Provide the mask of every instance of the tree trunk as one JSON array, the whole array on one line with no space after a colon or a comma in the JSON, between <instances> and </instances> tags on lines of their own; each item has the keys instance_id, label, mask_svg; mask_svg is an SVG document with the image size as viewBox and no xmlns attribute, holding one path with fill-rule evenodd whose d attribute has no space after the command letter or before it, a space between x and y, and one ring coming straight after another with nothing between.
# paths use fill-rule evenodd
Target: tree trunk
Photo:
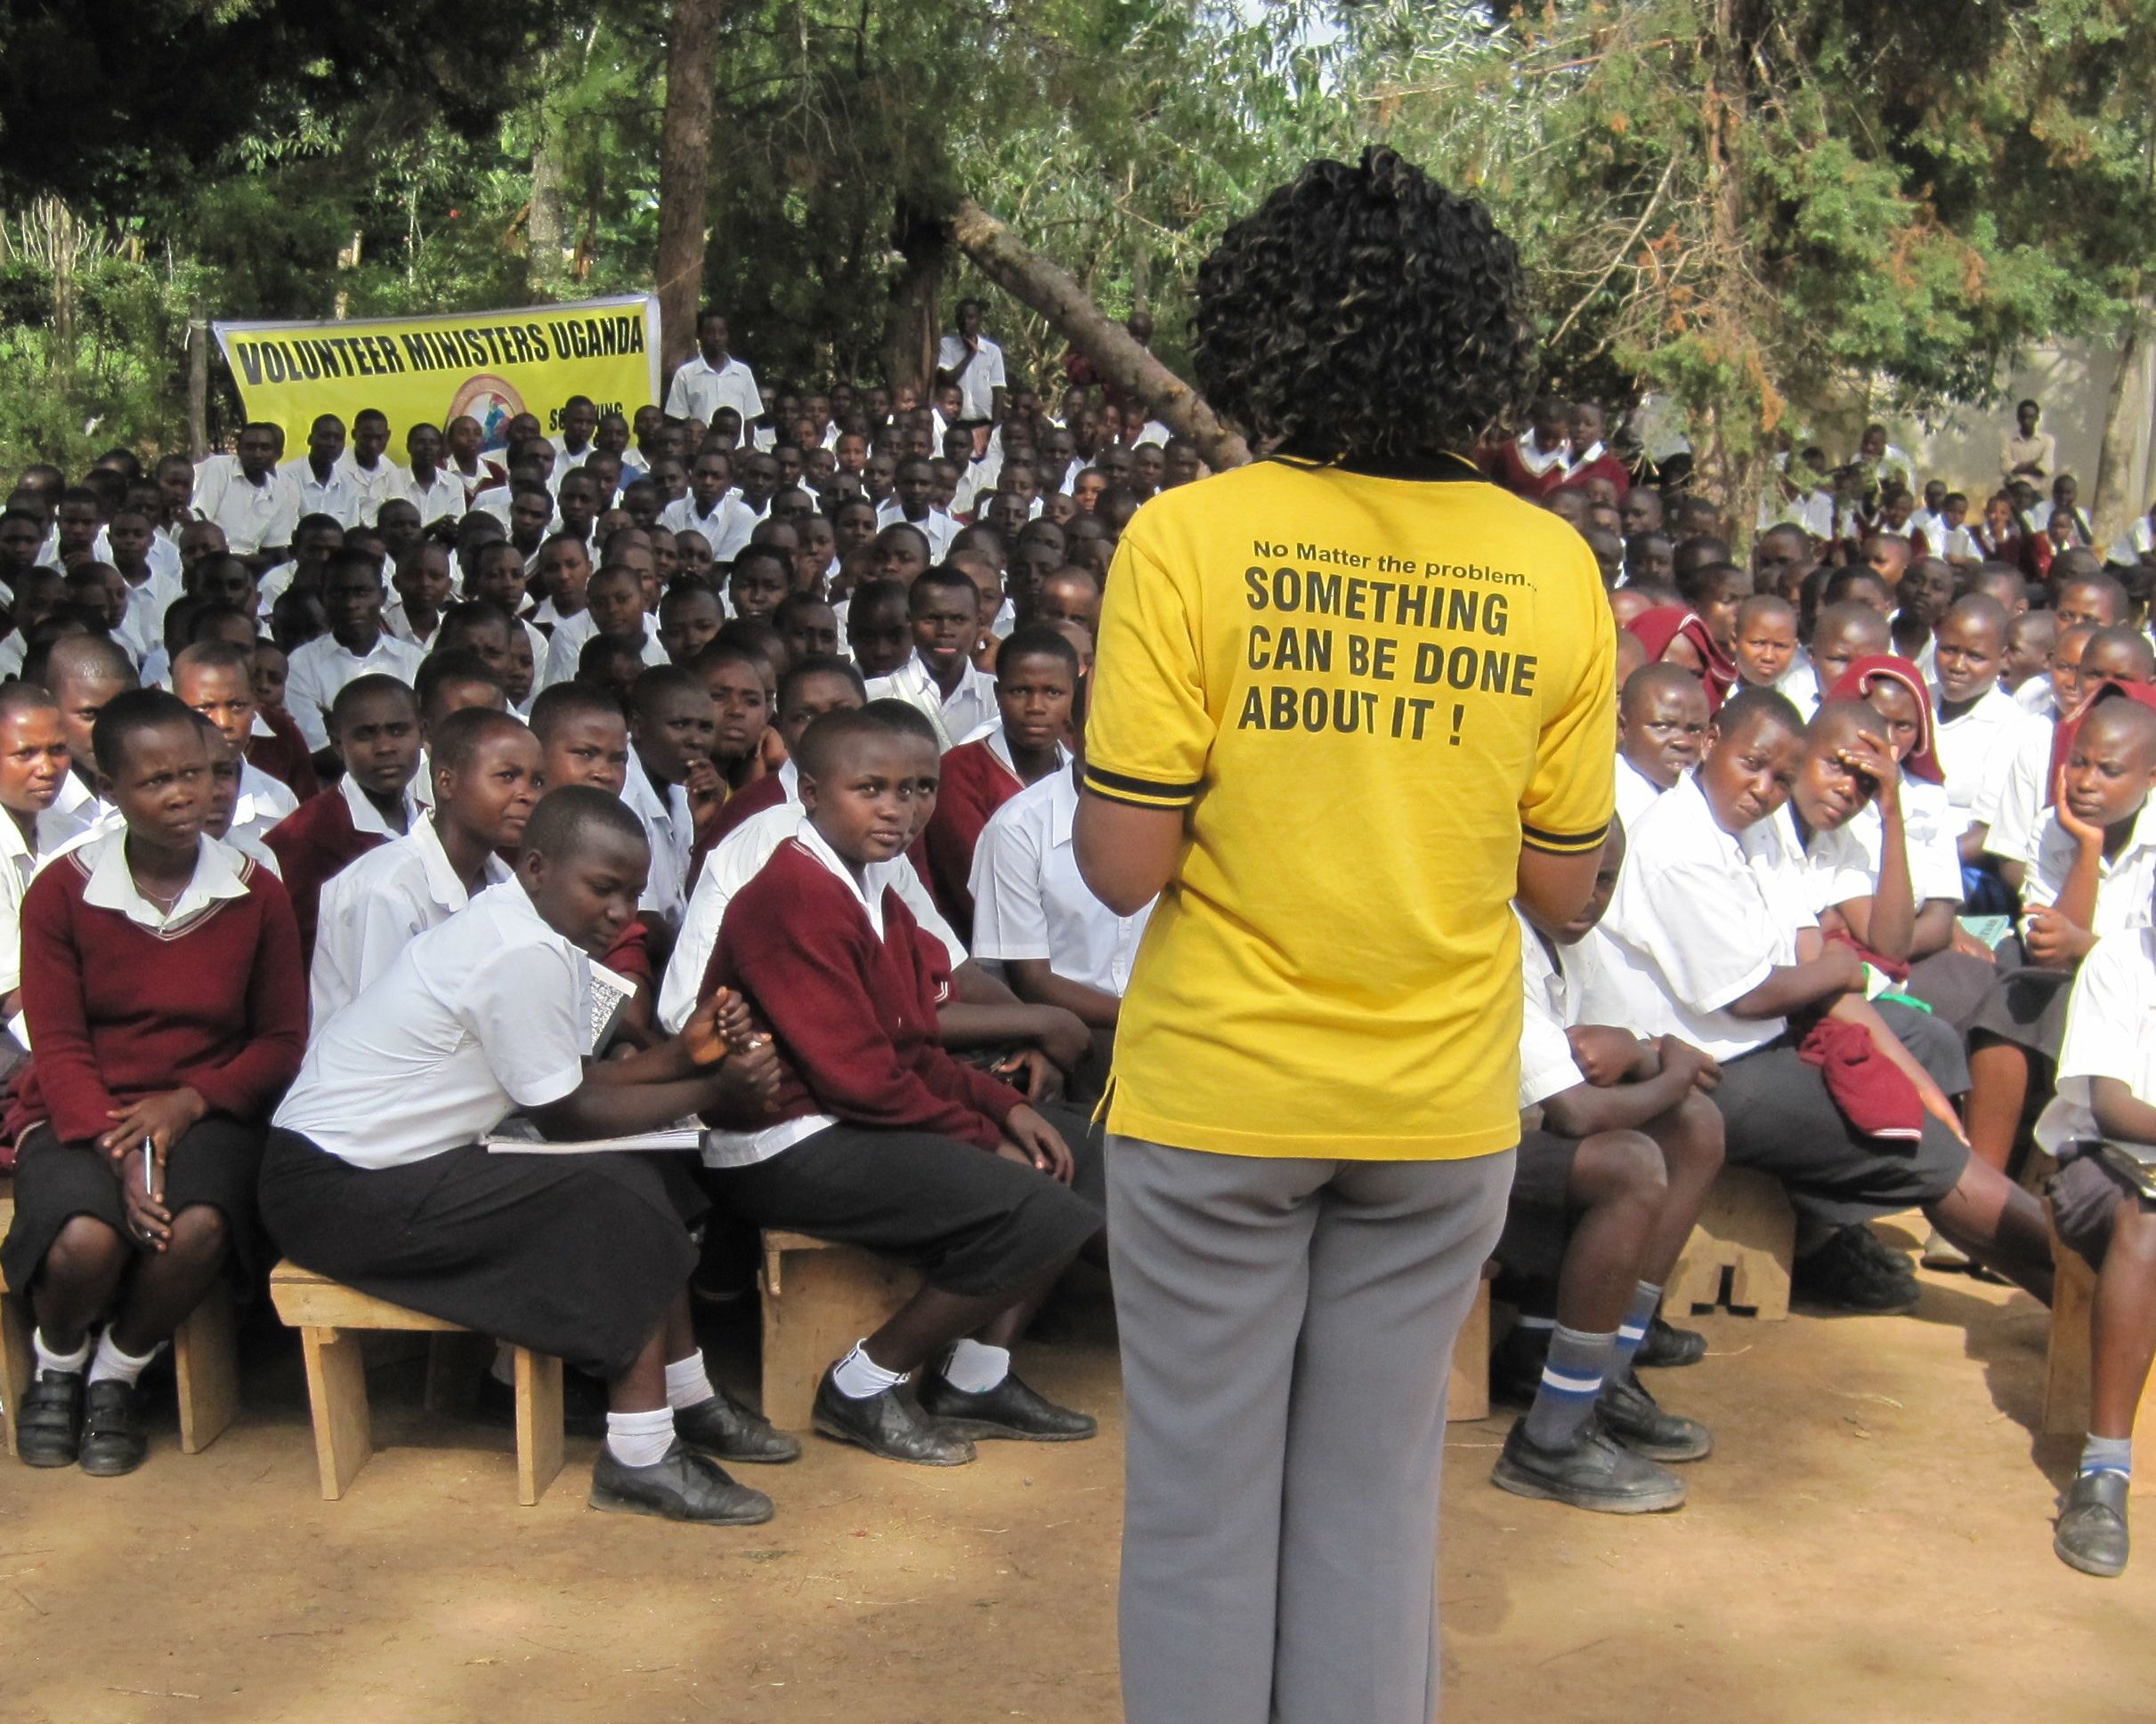
<instances>
[{"instance_id":1,"label":"tree trunk","mask_svg":"<svg viewBox=\"0 0 2156 1724\"><path fill-rule=\"evenodd\" d=\"M198 295L192 302L187 328L188 378L187 421L190 456L198 463L209 453L207 423L209 326L205 301Z\"/></svg>"},{"instance_id":2,"label":"tree trunk","mask_svg":"<svg viewBox=\"0 0 2156 1724\"><path fill-rule=\"evenodd\" d=\"M949 220L952 240L985 277L1043 318L1097 366L1105 378L1151 407L1154 417L1196 444L1203 459L1216 470L1245 463L1252 457L1244 439L1221 421L1202 397L1188 384L1131 338L1123 326L1105 316L1066 271L1025 248L1001 223L969 198L962 198Z\"/></svg>"},{"instance_id":3,"label":"tree trunk","mask_svg":"<svg viewBox=\"0 0 2156 1724\"><path fill-rule=\"evenodd\" d=\"M893 242L906 262L892 288L883 345L883 368L886 385L894 391L911 386L927 402L936 349L938 301L948 247L943 222L902 194L894 217Z\"/></svg>"},{"instance_id":4,"label":"tree trunk","mask_svg":"<svg viewBox=\"0 0 2156 1724\"><path fill-rule=\"evenodd\" d=\"M668 376L695 347L695 323L703 282L717 55L723 0L672 0L660 152L660 218L655 277L661 312L661 376Z\"/></svg>"},{"instance_id":5,"label":"tree trunk","mask_svg":"<svg viewBox=\"0 0 2156 1724\"><path fill-rule=\"evenodd\" d=\"M2143 502L2137 490L2128 491L2135 476L2130 469L2140 437L2147 430L2149 326L2156 307L2145 298L2137 301L2118 346L2118 365L2109 389L2091 507L2092 521L2099 550L2110 546L2139 512Z\"/></svg>"},{"instance_id":6,"label":"tree trunk","mask_svg":"<svg viewBox=\"0 0 2156 1724\"><path fill-rule=\"evenodd\" d=\"M528 284L534 294L546 295L562 272L565 255L566 223L558 137L543 111L534 117L538 129L531 157L531 188L526 223Z\"/></svg>"}]
</instances>

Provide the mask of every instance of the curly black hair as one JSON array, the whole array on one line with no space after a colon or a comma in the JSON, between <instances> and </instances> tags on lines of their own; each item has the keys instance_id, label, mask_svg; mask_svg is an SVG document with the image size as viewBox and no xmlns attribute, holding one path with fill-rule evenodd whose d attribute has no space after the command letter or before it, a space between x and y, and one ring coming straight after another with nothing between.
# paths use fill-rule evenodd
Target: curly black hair
<instances>
[{"instance_id":1,"label":"curly black hair","mask_svg":"<svg viewBox=\"0 0 2156 1724\"><path fill-rule=\"evenodd\" d=\"M1199 269L1193 358L1197 381L1212 406L1283 452L1321 462L1417 463L1444 452L1463 453L1487 429L1515 419L1535 383L1536 344L1517 249L1478 201L1452 193L1388 148L1366 147L1358 165L1317 159L1226 232Z\"/></svg>"}]
</instances>

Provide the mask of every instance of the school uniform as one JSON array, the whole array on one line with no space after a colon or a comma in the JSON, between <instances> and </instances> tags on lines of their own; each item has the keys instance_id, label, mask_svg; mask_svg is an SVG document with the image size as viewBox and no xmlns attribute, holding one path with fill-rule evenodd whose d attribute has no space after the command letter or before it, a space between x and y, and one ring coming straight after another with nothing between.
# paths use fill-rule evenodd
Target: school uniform
<instances>
[{"instance_id":1,"label":"school uniform","mask_svg":"<svg viewBox=\"0 0 2156 1724\"><path fill-rule=\"evenodd\" d=\"M321 887L353 861L399 836L348 773L333 787L317 794L272 829L263 841L279 859L301 940L303 958L311 964ZM407 830L420 819L420 812L408 788L403 810Z\"/></svg>"},{"instance_id":2,"label":"school uniform","mask_svg":"<svg viewBox=\"0 0 2156 1724\"><path fill-rule=\"evenodd\" d=\"M2099 1077L2117 1080L2141 1103L2156 1102L2156 932L2144 927L2108 935L2088 954L2072 984L2056 1064L2057 1091L2036 1122L2035 1140L2061 1163L2049 1191L2055 1228L2061 1239L2101 1270L2121 1197L2136 1203L2144 1212L2155 1205L2094 1152L2105 1135L2093 1110L2093 1085Z\"/></svg>"},{"instance_id":3,"label":"school uniform","mask_svg":"<svg viewBox=\"0 0 2156 1724\"><path fill-rule=\"evenodd\" d=\"M1821 703L1821 692L1817 671L1807 652L1800 652L1773 686L1796 707L1800 714L1808 723Z\"/></svg>"},{"instance_id":4,"label":"school uniform","mask_svg":"<svg viewBox=\"0 0 2156 1724\"><path fill-rule=\"evenodd\" d=\"M918 520L910 519L894 497L879 506L876 514L879 530L898 524L909 525L921 532L928 540L931 564L944 562L959 529L958 523L944 510L932 507L925 516Z\"/></svg>"},{"instance_id":5,"label":"school uniform","mask_svg":"<svg viewBox=\"0 0 2156 1724\"><path fill-rule=\"evenodd\" d=\"M993 676L978 668L969 660L963 663L959 681L946 697L917 652L891 676L871 679L865 687L869 700L898 699L923 712L936 728L940 750L947 754L960 741L991 723L1000 722Z\"/></svg>"},{"instance_id":6,"label":"school uniform","mask_svg":"<svg viewBox=\"0 0 2156 1724\"><path fill-rule=\"evenodd\" d=\"M715 563L729 564L750 542L754 528L763 517L734 490L726 491L707 514L700 511L693 494L668 505L661 512L660 524L671 532L694 531L707 539Z\"/></svg>"},{"instance_id":7,"label":"school uniform","mask_svg":"<svg viewBox=\"0 0 2156 1724\"><path fill-rule=\"evenodd\" d=\"M766 781L784 784L786 799L750 817L709 852L695 875L656 1005L657 1022L670 1033L677 1033L701 1000L706 971L731 903L794 832L802 814L797 780L787 781L791 762ZM944 947L947 969L953 972L969 959L969 949L941 915L912 860L903 854L888 862L871 864L867 871L871 886L893 890L908 909L920 932Z\"/></svg>"},{"instance_id":8,"label":"school uniform","mask_svg":"<svg viewBox=\"0 0 2156 1724\"><path fill-rule=\"evenodd\" d=\"M539 661L536 686L540 689L575 680L582 650L599 631L588 608L557 622L548 641L545 658ZM660 643L652 620L647 617L643 621L642 661L647 668L669 663L664 647Z\"/></svg>"},{"instance_id":9,"label":"school uniform","mask_svg":"<svg viewBox=\"0 0 2156 1724\"><path fill-rule=\"evenodd\" d=\"M417 646L396 639L384 629L366 653L354 653L328 633L296 648L289 655L286 697L287 708L312 751L319 753L328 747L328 718L336 695L345 685L365 674L385 674L411 686L425 656Z\"/></svg>"},{"instance_id":10,"label":"school uniform","mask_svg":"<svg viewBox=\"0 0 2156 1724\"><path fill-rule=\"evenodd\" d=\"M1477 460L1493 481L1505 490L1531 501L1541 502L1564 483L1569 446L1561 442L1553 449L1542 449L1531 430L1477 453Z\"/></svg>"},{"instance_id":11,"label":"school uniform","mask_svg":"<svg viewBox=\"0 0 2156 1724\"><path fill-rule=\"evenodd\" d=\"M986 822L974 853L968 893L973 910L970 935L975 956L987 960L1046 959L1056 975L1120 999L1126 992L1139 940L1152 911L1151 904L1130 916L1118 916L1096 897L1079 872L1072 840L1079 793L1067 765L1058 769L1004 801Z\"/></svg>"},{"instance_id":12,"label":"school uniform","mask_svg":"<svg viewBox=\"0 0 2156 1724\"><path fill-rule=\"evenodd\" d=\"M172 603L182 594L182 584L176 568L168 573L158 571L154 559L144 580L129 585L126 612L115 635L134 656L139 666L162 643L164 619Z\"/></svg>"},{"instance_id":13,"label":"school uniform","mask_svg":"<svg viewBox=\"0 0 2156 1724\"><path fill-rule=\"evenodd\" d=\"M2012 751L2004 768L1986 794L1981 793L1977 809L1990 815L1984 853L2024 864L2034 864L2053 790L2053 764L2057 721L2055 705L2049 701L2047 688L2045 708L2030 712L2011 736Z\"/></svg>"},{"instance_id":14,"label":"school uniform","mask_svg":"<svg viewBox=\"0 0 2156 1724\"><path fill-rule=\"evenodd\" d=\"M470 493L461 478L450 470L439 467L424 482L416 470L400 470L401 482L395 495L417 508L423 526L430 526L444 517L455 522L466 512Z\"/></svg>"},{"instance_id":15,"label":"school uniform","mask_svg":"<svg viewBox=\"0 0 2156 1724\"><path fill-rule=\"evenodd\" d=\"M590 960L543 920L518 881L482 893L467 910L414 936L384 972L317 1032L275 1118L261 1178L263 1219L281 1250L296 1262L374 1296L556 1357L604 1378L617 1375L636 1358L696 1261L686 1225L701 1209L682 1171L657 1157L492 1155L477 1141L514 1112L543 1108L580 1089L589 1043Z\"/></svg>"},{"instance_id":16,"label":"school uniform","mask_svg":"<svg viewBox=\"0 0 2156 1724\"><path fill-rule=\"evenodd\" d=\"M1969 1153L1940 1122L1926 1116L1918 1142L1890 1144L1858 1134L1835 1105L1819 1071L1801 1061L1787 1019L1737 1018L1727 1008L1796 957L1797 934L1816 925L1817 882L1809 882L1786 810L1733 838L1719 827L1694 775L1687 775L1636 829L1602 928L1610 961L1589 989L1589 1020L1625 1024L1642 1035L1675 1034L1717 1059L1724 1075L1713 1098L1725 1117L1729 1163L1771 1172L1783 1181L1795 1207L1816 1221L1837 1227L1939 1200L1955 1188Z\"/></svg>"},{"instance_id":17,"label":"school uniform","mask_svg":"<svg viewBox=\"0 0 2156 1724\"><path fill-rule=\"evenodd\" d=\"M473 470L467 471L457 465L452 458L439 470L442 475L456 483L462 494L454 514L460 516L473 507L478 495L490 487L507 484L506 473L491 462L481 457ZM423 522L430 518L423 515Z\"/></svg>"},{"instance_id":18,"label":"school uniform","mask_svg":"<svg viewBox=\"0 0 2156 1724\"><path fill-rule=\"evenodd\" d=\"M244 757L239 762L239 787L227 838L235 842L241 838L257 843L299 807L299 799L287 785Z\"/></svg>"},{"instance_id":19,"label":"school uniform","mask_svg":"<svg viewBox=\"0 0 2156 1724\"><path fill-rule=\"evenodd\" d=\"M231 554L247 557L265 548L289 545L298 519L296 494L273 470L258 482L249 480L235 461L228 465L209 465L199 479L192 504L199 518L215 522L224 531Z\"/></svg>"},{"instance_id":20,"label":"school uniform","mask_svg":"<svg viewBox=\"0 0 2156 1724\"><path fill-rule=\"evenodd\" d=\"M1617 758L1616 784L1616 802L1617 819L1627 832L1643 817L1663 793L1662 788L1643 773L1620 752Z\"/></svg>"},{"instance_id":21,"label":"school uniform","mask_svg":"<svg viewBox=\"0 0 2156 1724\"><path fill-rule=\"evenodd\" d=\"M791 803L798 806L798 765L790 758L782 763L777 770L754 781L730 795L697 846L701 854L692 862L691 880L701 875L701 861L749 819L767 810Z\"/></svg>"},{"instance_id":22,"label":"school uniform","mask_svg":"<svg viewBox=\"0 0 2156 1724\"><path fill-rule=\"evenodd\" d=\"M320 787L313 769L311 752L288 714L258 707L245 750L245 759L286 786L299 803L314 796Z\"/></svg>"},{"instance_id":23,"label":"school uniform","mask_svg":"<svg viewBox=\"0 0 2156 1724\"><path fill-rule=\"evenodd\" d=\"M919 1267L932 1287L967 1297L1016 1291L1101 1230L1103 1178L1097 1136L1081 1122L1070 1144L1081 1171L1074 1187L995 1155L1006 1121L1024 1098L1017 1090L949 1056L938 1041L936 983L910 912L887 886L871 898L805 818L740 895L719 935L703 991L726 985L742 992L760 1031L773 1036L780 1069L777 1093L759 1121L712 1120L704 1144L707 1179L717 1202L756 1224L863 1247Z\"/></svg>"},{"instance_id":24,"label":"school uniform","mask_svg":"<svg viewBox=\"0 0 2156 1724\"><path fill-rule=\"evenodd\" d=\"M1592 973L1596 932L1575 947L1558 946L1552 953L1524 916L1520 917L1523 1008L1519 1098L1523 1127L1504 1226L1492 1254L1510 1275L1547 1281L1560 1274L1568 1230L1569 1184L1580 1142L1544 1128L1540 1121L1543 1103L1586 1081L1573 1055L1567 1030L1584 1022L1582 976Z\"/></svg>"},{"instance_id":25,"label":"school uniform","mask_svg":"<svg viewBox=\"0 0 2156 1724\"><path fill-rule=\"evenodd\" d=\"M357 522L372 528L377 522L381 504L405 495L407 473L384 454L370 470L361 465L349 448L336 464L353 487L358 500ZM429 517L422 516L423 526Z\"/></svg>"},{"instance_id":26,"label":"school uniform","mask_svg":"<svg viewBox=\"0 0 2156 1724\"><path fill-rule=\"evenodd\" d=\"M52 807L36 814L27 836L15 815L0 810L0 995L13 993L21 987L20 929L23 902L33 878L49 858L85 830L84 820ZM27 1022L20 1008L5 1020L4 1028L22 1046L28 1046Z\"/></svg>"},{"instance_id":27,"label":"school uniform","mask_svg":"<svg viewBox=\"0 0 2156 1724\"><path fill-rule=\"evenodd\" d=\"M406 835L362 855L326 883L321 893L309 975L312 1020L318 1030L385 970L412 937L465 909L472 898L449 860L432 818L421 818ZM482 890L512 878L512 871L498 857L489 855L482 872Z\"/></svg>"},{"instance_id":28,"label":"school uniform","mask_svg":"<svg viewBox=\"0 0 2156 1724\"><path fill-rule=\"evenodd\" d=\"M741 417L744 441L748 438L751 423L762 416L764 409L760 393L750 367L731 353L716 368L698 352L676 369L667 393L664 411L670 419L696 419L708 426L720 407L732 407Z\"/></svg>"},{"instance_id":29,"label":"school uniform","mask_svg":"<svg viewBox=\"0 0 2156 1724\"><path fill-rule=\"evenodd\" d=\"M970 884L977 840L993 813L1026 788L1011 758L1007 738L1000 720L984 733L958 745L943 757L936 809L919 842L924 874L946 918L969 937L975 902ZM1058 745L1056 771L1063 771L1066 758Z\"/></svg>"},{"instance_id":30,"label":"school uniform","mask_svg":"<svg viewBox=\"0 0 2156 1724\"><path fill-rule=\"evenodd\" d=\"M938 371L954 375L961 396L960 424L987 423L994 417L993 392L1007 385L1004 354L1000 345L984 335L978 336L969 365L965 340L953 333L943 336L939 341L936 365ZM936 431L939 448L942 427ZM959 375L960 366L967 368Z\"/></svg>"},{"instance_id":31,"label":"school uniform","mask_svg":"<svg viewBox=\"0 0 2156 1724\"><path fill-rule=\"evenodd\" d=\"M362 499L360 485L340 461L332 463L327 476L317 476L311 456L303 455L281 465L278 475L290 496L296 521L312 514L324 514L336 521L340 527L349 529L360 522Z\"/></svg>"},{"instance_id":32,"label":"school uniform","mask_svg":"<svg viewBox=\"0 0 2156 1724\"><path fill-rule=\"evenodd\" d=\"M128 1238L118 1179L95 1139L111 1126L111 1110L182 1086L196 1089L211 1111L169 1149L162 1193L171 1212L207 1203L225 1216L235 1256L251 1260L255 1188L265 1114L297 1069L305 1035L304 992L296 931L283 888L268 872L214 838L200 838L194 874L168 914L140 894L126 862L124 829L59 856L33 880L23 900L21 966L24 1008L35 1046L7 1113L6 1133L17 1145L14 1221L0 1253L10 1286L28 1289L60 1231L74 1215L91 1215Z\"/></svg>"},{"instance_id":33,"label":"school uniform","mask_svg":"<svg viewBox=\"0 0 2156 1724\"><path fill-rule=\"evenodd\" d=\"M1934 747L1953 818L1959 822L1957 837L1982 819L1977 809L1995 805L2025 715L2010 696L1994 684L1957 717L1949 718L1940 710L1941 700L1934 687Z\"/></svg>"},{"instance_id":34,"label":"school uniform","mask_svg":"<svg viewBox=\"0 0 2156 1724\"><path fill-rule=\"evenodd\" d=\"M640 760L632 753L621 798L644 824L652 854L646 885L638 909L650 912L669 929L679 925L685 904L689 859L694 845L693 821L685 789L680 784L656 784Z\"/></svg>"},{"instance_id":35,"label":"school uniform","mask_svg":"<svg viewBox=\"0 0 2156 1724\"><path fill-rule=\"evenodd\" d=\"M440 627L441 618L438 612L434 625L426 635L422 637L409 619L404 602L400 599L392 601L384 606L382 616L382 626L385 633L394 639L419 649L423 655L429 650L434 631Z\"/></svg>"},{"instance_id":36,"label":"school uniform","mask_svg":"<svg viewBox=\"0 0 2156 1724\"><path fill-rule=\"evenodd\" d=\"M1599 440L1582 454L1568 459L1560 489L1583 489L1592 479L1606 479L1613 485L1620 500L1633 485L1631 470Z\"/></svg>"}]
</instances>

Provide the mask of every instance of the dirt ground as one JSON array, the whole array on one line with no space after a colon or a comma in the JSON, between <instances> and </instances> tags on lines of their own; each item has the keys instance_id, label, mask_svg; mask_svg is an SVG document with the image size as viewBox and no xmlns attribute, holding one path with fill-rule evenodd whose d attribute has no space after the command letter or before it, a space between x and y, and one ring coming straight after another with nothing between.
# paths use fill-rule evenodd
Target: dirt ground
<instances>
[{"instance_id":1,"label":"dirt ground","mask_svg":"<svg viewBox=\"0 0 2156 1724\"><path fill-rule=\"evenodd\" d=\"M7 1722L359 1720L422 1724L495 1718L572 1724L705 1720L912 1724L1118 1719L1113 1605L1120 1510L1118 1391L1105 1312L1081 1302L1022 1364L1047 1392L1103 1413L1102 1440L1060 1450L985 1445L979 1463L952 1473L906 1470L817 1440L792 1469L742 1470L777 1499L777 1519L751 1531L707 1531L589 1512L583 1500L591 1443L571 1441L569 1466L538 1509L517 1508L507 1433L418 1411L417 1366L390 1366L373 1380L378 1453L341 1503L319 1499L295 1341L271 1330L252 1339L244 1419L201 1457L182 1458L166 1429L142 1472L113 1483L0 1464L0 1719ZM2122 1582L2079 1577L2049 1553L2049 1506L2068 1453L2033 1439L2047 1318L2027 1297L1938 1275L1912 1317L1777 1323L1705 1316L1714 1349L1701 1365L1654 1377L1667 1404L1709 1420L1720 1442L1680 1515L1617 1521L1513 1499L1489 1487L1486 1474L1512 1414L1451 1427L1442 1573L1449 1724L1547 1718L1595 1724L1654 1720L1840 1724L2082 1724L2156 1718L2156 1516L2142 1508L2150 1547ZM715 1333L728 1379L747 1381L748 1342Z\"/></svg>"}]
</instances>

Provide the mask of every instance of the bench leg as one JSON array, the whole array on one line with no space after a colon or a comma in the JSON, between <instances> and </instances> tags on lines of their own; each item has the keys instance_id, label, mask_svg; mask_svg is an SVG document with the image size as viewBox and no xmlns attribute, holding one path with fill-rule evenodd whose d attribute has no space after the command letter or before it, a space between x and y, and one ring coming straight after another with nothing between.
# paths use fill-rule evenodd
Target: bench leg
<instances>
[{"instance_id":1,"label":"bench leg","mask_svg":"<svg viewBox=\"0 0 2156 1724\"><path fill-rule=\"evenodd\" d=\"M1447 1421L1475 1420L1488 1417L1491 1346L1491 1282L1486 1278L1479 1282L1474 1300L1456 1340L1450 1372L1445 1416Z\"/></svg>"},{"instance_id":2,"label":"bench leg","mask_svg":"<svg viewBox=\"0 0 2156 1724\"><path fill-rule=\"evenodd\" d=\"M523 1506L535 1506L563 1466L563 1363L519 1347L515 1351L515 1394L518 1500Z\"/></svg>"},{"instance_id":3,"label":"bench leg","mask_svg":"<svg viewBox=\"0 0 2156 1724\"><path fill-rule=\"evenodd\" d=\"M360 1335L353 1331L312 1326L303 1329L304 1350L321 1492L325 1500L339 1501L371 1454L371 1432L365 1371Z\"/></svg>"},{"instance_id":4,"label":"bench leg","mask_svg":"<svg viewBox=\"0 0 2156 1724\"><path fill-rule=\"evenodd\" d=\"M0 1293L0 1400L4 1402L7 1430L6 1444L10 1458L19 1457L18 1426L19 1408L31 1380L34 1361L28 1310L23 1300Z\"/></svg>"},{"instance_id":5,"label":"bench leg","mask_svg":"<svg viewBox=\"0 0 2156 1724\"><path fill-rule=\"evenodd\" d=\"M220 1278L174 1334L174 1348L182 1453L191 1455L202 1452L233 1422L240 1407L235 1322L229 1286Z\"/></svg>"}]
</instances>

